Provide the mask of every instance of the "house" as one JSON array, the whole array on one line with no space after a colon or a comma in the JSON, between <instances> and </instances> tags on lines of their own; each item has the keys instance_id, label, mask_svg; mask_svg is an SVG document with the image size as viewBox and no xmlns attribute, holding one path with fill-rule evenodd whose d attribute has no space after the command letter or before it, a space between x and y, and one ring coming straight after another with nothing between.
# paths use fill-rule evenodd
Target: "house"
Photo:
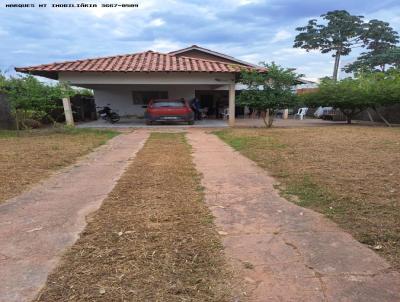
<instances>
[{"instance_id":1,"label":"house","mask_svg":"<svg viewBox=\"0 0 400 302\"><path fill-rule=\"evenodd\" d=\"M184 98L189 100L198 97L203 107L207 107L208 113L216 117L221 108L229 109L229 124L234 126L235 116L235 95L237 79L242 69L253 69L265 71L265 69L224 54L194 45L168 53L155 52L151 50L139 53L81 60L63 62L16 68L16 71L67 82L71 85L93 89L97 106L102 106L108 104L114 109L119 110L120 115L139 116L144 114L144 107L151 98ZM63 102L68 124L73 124L70 100L64 98Z\"/></svg>"}]
</instances>

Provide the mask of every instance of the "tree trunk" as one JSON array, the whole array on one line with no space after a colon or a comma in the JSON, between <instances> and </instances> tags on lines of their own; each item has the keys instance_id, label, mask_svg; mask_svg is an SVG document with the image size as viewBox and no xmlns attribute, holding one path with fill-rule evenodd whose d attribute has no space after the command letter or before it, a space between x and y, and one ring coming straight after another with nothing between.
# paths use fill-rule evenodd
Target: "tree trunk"
<instances>
[{"instance_id":1,"label":"tree trunk","mask_svg":"<svg viewBox=\"0 0 400 302\"><path fill-rule=\"evenodd\" d=\"M340 62L340 51L337 51L335 55L335 59L333 75L333 80L336 81L337 81L338 77L338 73Z\"/></svg>"},{"instance_id":2,"label":"tree trunk","mask_svg":"<svg viewBox=\"0 0 400 302\"><path fill-rule=\"evenodd\" d=\"M351 124L352 123L352 119L354 115L355 115L354 110L350 110L350 111L343 109L339 109L343 114L346 118L347 124Z\"/></svg>"},{"instance_id":3,"label":"tree trunk","mask_svg":"<svg viewBox=\"0 0 400 302\"><path fill-rule=\"evenodd\" d=\"M269 126L267 127L272 127L272 126L274 119L274 115L275 111L273 110L268 110L269 118Z\"/></svg>"},{"instance_id":4,"label":"tree trunk","mask_svg":"<svg viewBox=\"0 0 400 302\"><path fill-rule=\"evenodd\" d=\"M262 111L261 114L262 118L266 128L269 128L269 115L268 113L269 109L265 110L267 111Z\"/></svg>"},{"instance_id":5,"label":"tree trunk","mask_svg":"<svg viewBox=\"0 0 400 302\"><path fill-rule=\"evenodd\" d=\"M267 129L269 127L269 123L268 118L265 117L267 116L263 116L262 118L265 126Z\"/></svg>"},{"instance_id":6,"label":"tree trunk","mask_svg":"<svg viewBox=\"0 0 400 302\"><path fill-rule=\"evenodd\" d=\"M264 111L263 110L262 115L263 121L265 125L266 128L270 128L272 126L273 122L273 111L269 109L268 109Z\"/></svg>"},{"instance_id":7,"label":"tree trunk","mask_svg":"<svg viewBox=\"0 0 400 302\"><path fill-rule=\"evenodd\" d=\"M16 109L15 113L16 129L19 133L20 128L20 124L18 110Z\"/></svg>"}]
</instances>

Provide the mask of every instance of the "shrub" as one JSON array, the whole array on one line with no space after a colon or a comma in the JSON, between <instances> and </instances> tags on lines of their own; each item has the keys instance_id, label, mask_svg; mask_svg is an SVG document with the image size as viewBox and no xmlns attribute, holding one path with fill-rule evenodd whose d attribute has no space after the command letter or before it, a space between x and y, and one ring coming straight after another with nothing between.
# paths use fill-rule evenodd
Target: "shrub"
<instances>
[{"instance_id":1,"label":"shrub","mask_svg":"<svg viewBox=\"0 0 400 302\"><path fill-rule=\"evenodd\" d=\"M21 126L27 127L26 119L40 121L44 119L48 119L52 120L50 113L58 108L63 108L57 101L58 100L65 96L73 96L78 92L62 83L56 85L52 85L41 82L36 78L30 75L26 76L12 77L7 78L3 75L0 75L0 91L6 94L16 120L17 127ZM39 124L36 122L35 126ZM31 124L33 122L27 122Z\"/></svg>"}]
</instances>

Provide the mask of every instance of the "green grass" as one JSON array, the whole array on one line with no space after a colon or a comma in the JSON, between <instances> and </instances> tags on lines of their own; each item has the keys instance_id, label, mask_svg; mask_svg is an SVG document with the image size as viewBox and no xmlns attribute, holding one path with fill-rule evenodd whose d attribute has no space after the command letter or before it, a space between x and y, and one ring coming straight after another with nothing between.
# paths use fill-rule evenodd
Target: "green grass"
<instances>
[{"instance_id":1,"label":"green grass","mask_svg":"<svg viewBox=\"0 0 400 302\"><path fill-rule=\"evenodd\" d=\"M218 131L212 132L216 135L221 139L231 145L235 150L239 151L244 150L248 148L257 148L261 143L265 147L272 149L283 149L287 147L287 145L278 142L278 140L272 137L266 136L261 137L259 136L239 136L231 135L229 131L225 130L221 130L223 131Z\"/></svg>"},{"instance_id":2,"label":"green grass","mask_svg":"<svg viewBox=\"0 0 400 302\"><path fill-rule=\"evenodd\" d=\"M347 208L342 205L335 202L337 199L335 195L313 181L311 176L305 175L298 179L293 180L293 179L286 183L286 185L282 187L278 185L277 189L280 190L281 194L289 200L291 200L293 196L297 196L298 199L297 204L304 207L311 207L318 210L326 215L331 217L337 213L341 213Z\"/></svg>"}]
</instances>

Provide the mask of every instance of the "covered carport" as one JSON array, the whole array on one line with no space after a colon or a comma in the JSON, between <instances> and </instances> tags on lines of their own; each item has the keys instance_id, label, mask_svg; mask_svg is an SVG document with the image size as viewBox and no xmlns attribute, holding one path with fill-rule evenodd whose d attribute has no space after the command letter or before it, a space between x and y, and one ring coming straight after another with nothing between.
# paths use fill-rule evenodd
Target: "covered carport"
<instances>
[{"instance_id":1,"label":"covered carport","mask_svg":"<svg viewBox=\"0 0 400 302\"><path fill-rule=\"evenodd\" d=\"M235 85L236 73L182 73L169 73L127 74L104 74L60 73L60 80L75 86L83 87L93 89L97 106L104 106L108 104L114 109L118 111L121 116L142 117L148 101L152 98L184 98L191 101L196 95L196 91L211 90L225 90L228 95L231 95L230 103L233 109L228 116L233 116L229 121L230 125L234 126L235 106Z\"/></svg>"}]
</instances>

